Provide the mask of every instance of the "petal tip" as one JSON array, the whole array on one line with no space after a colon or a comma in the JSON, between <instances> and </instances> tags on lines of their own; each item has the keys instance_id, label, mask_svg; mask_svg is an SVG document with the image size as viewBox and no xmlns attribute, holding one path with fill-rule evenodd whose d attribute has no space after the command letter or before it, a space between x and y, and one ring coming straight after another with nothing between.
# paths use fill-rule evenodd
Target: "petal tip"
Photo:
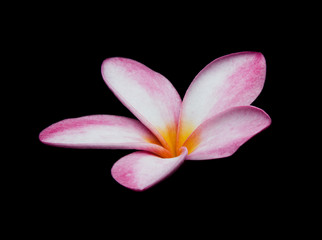
<instances>
[{"instance_id":1,"label":"petal tip","mask_svg":"<svg viewBox=\"0 0 322 240\"><path fill-rule=\"evenodd\" d=\"M43 129L40 133L39 132L38 138L41 143L45 144L49 144L48 139L49 135L48 137L48 128Z\"/></svg>"},{"instance_id":2,"label":"petal tip","mask_svg":"<svg viewBox=\"0 0 322 240\"><path fill-rule=\"evenodd\" d=\"M107 58L104 60L103 61L101 65L101 72L104 79L104 72L110 67L118 63L119 62L121 62L127 60L126 58L118 57L109 57L111 58Z\"/></svg>"},{"instance_id":3,"label":"petal tip","mask_svg":"<svg viewBox=\"0 0 322 240\"><path fill-rule=\"evenodd\" d=\"M249 106L249 109L254 109L252 110L257 111L261 113L265 119L266 121L266 126L263 130L270 126L272 122L272 120L268 113L267 114L264 110L254 106Z\"/></svg>"},{"instance_id":4,"label":"petal tip","mask_svg":"<svg viewBox=\"0 0 322 240\"><path fill-rule=\"evenodd\" d=\"M233 53L222 57L237 56L244 56L254 60L255 63L262 66L266 66L266 60L262 52L252 51L245 51L241 52Z\"/></svg>"},{"instance_id":5,"label":"petal tip","mask_svg":"<svg viewBox=\"0 0 322 240\"><path fill-rule=\"evenodd\" d=\"M254 57L257 59L258 63L259 63L266 66L266 60L263 54L264 53L258 52L254 52Z\"/></svg>"},{"instance_id":6,"label":"petal tip","mask_svg":"<svg viewBox=\"0 0 322 240\"><path fill-rule=\"evenodd\" d=\"M105 58L107 59L103 60L101 67L102 70L109 66L110 65L120 64L123 63L123 64L129 62L133 62L134 60L128 58L120 57L112 57L108 58Z\"/></svg>"}]
</instances>

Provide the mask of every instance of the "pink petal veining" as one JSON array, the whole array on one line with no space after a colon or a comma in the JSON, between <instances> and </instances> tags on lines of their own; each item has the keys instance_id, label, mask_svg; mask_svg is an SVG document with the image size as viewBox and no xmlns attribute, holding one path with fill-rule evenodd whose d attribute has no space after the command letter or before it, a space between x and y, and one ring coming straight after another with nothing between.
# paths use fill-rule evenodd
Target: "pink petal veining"
<instances>
[{"instance_id":1,"label":"pink petal veining","mask_svg":"<svg viewBox=\"0 0 322 240\"><path fill-rule=\"evenodd\" d=\"M191 132L199 126L203 122L221 112L229 108L236 106L245 106L250 104L254 101L261 91L264 84L266 72L266 64L264 56L260 53L254 52L241 52L224 56L217 59L208 64L195 78L189 87L184 97L181 110L179 133L190 125Z\"/></svg>"},{"instance_id":2,"label":"pink petal veining","mask_svg":"<svg viewBox=\"0 0 322 240\"><path fill-rule=\"evenodd\" d=\"M144 124L150 129L163 145L167 144L166 140L168 134L168 130L176 127L178 122L181 103L181 99L175 88L173 86L165 77L142 64L133 60L124 58L109 58L104 61L102 65L102 74L105 81L108 86L126 107Z\"/></svg>"},{"instance_id":3,"label":"pink petal veining","mask_svg":"<svg viewBox=\"0 0 322 240\"><path fill-rule=\"evenodd\" d=\"M105 115L93 115L77 118L67 119L56 123L43 130L39 136L40 141L46 144L54 146L74 148L84 148L123 149L130 149L145 150L157 153L165 150L160 145L154 135L143 125L137 120L119 116Z\"/></svg>"}]
</instances>

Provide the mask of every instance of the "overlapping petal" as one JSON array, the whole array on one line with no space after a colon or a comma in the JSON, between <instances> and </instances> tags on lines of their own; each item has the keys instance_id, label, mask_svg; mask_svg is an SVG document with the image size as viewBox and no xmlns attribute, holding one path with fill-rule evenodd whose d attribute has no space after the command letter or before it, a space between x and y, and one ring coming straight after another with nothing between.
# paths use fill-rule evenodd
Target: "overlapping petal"
<instances>
[{"instance_id":1,"label":"overlapping petal","mask_svg":"<svg viewBox=\"0 0 322 240\"><path fill-rule=\"evenodd\" d=\"M104 61L102 65L102 74L105 81L108 86L125 106L144 124L154 133L162 144L173 152L175 152L176 136L176 131L178 122L181 103L181 99L178 93L171 83L162 75L150 69L144 65L134 60L123 58L109 58Z\"/></svg>"},{"instance_id":2,"label":"overlapping petal","mask_svg":"<svg viewBox=\"0 0 322 240\"><path fill-rule=\"evenodd\" d=\"M183 147L179 156L172 158L161 158L157 156L150 153L141 151L132 153L122 158L115 163L112 168L111 172L113 177L117 182L126 187L138 191L142 191L156 184L174 172L183 162L187 154L187 148Z\"/></svg>"},{"instance_id":3,"label":"overlapping petal","mask_svg":"<svg viewBox=\"0 0 322 240\"><path fill-rule=\"evenodd\" d=\"M105 115L93 115L77 118L67 119L56 123L43 130L38 137L43 143L54 146L74 148L123 149L133 149L150 151L163 156L169 156L169 154L160 144L156 137L141 123L137 120L119 116Z\"/></svg>"},{"instance_id":4,"label":"overlapping petal","mask_svg":"<svg viewBox=\"0 0 322 240\"><path fill-rule=\"evenodd\" d=\"M181 145L194 130L204 121L229 108L236 106L245 106L250 104L254 101L261 91L263 87L266 73L266 64L264 56L260 53L256 52L242 52L224 56L213 61L204 68L195 78L189 87L185 95L183 100L180 119L178 144Z\"/></svg>"},{"instance_id":5,"label":"overlapping petal","mask_svg":"<svg viewBox=\"0 0 322 240\"><path fill-rule=\"evenodd\" d=\"M252 137L269 126L271 123L270 117L262 110L258 108L250 106L241 106L229 109L202 123L191 135L184 144L189 150L189 154L186 159L189 160L202 160L226 157L231 155L243 144Z\"/></svg>"}]
</instances>

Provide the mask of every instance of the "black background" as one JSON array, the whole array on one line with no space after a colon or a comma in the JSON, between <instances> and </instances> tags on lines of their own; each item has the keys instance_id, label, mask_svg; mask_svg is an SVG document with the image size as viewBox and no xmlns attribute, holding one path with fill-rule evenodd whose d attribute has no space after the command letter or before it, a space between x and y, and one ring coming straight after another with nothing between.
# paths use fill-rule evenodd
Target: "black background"
<instances>
[{"instance_id":1,"label":"black background","mask_svg":"<svg viewBox=\"0 0 322 240\"><path fill-rule=\"evenodd\" d=\"M275 29L271 22L265 23L259 19L266 18L257 12L250 11L247 18L230 19L227 23L227 18L217 17L208 14L199 18L190 11L180 18L175 12L157 14L144 12L128 14L110 8L103 19L93 20L90 14L78 14L70 16L69 12L60 11L48 14L45 12L31 20L27 40L21 43L26 53L18 59L25 61L28 66L19 77L23 81L22 90L27 94L22 105L26 134L26 161L16 167L25 174L17 181L22 190L20 194L24 208L29 209L29 214L37 217L39 226L47 232L58 234L64 229L74 229L71 225L86 226L92 221L105 226L99 219L122 226L142 221L142 225L163 219L165 225L174 227L182 221L192 224L206 222L213 224L231 219L242 219L247 216L255 220L271 215L278 204L281 192L280 179L280 160L276 159L273 135L274 128L273 99L272 84L279 79L279 71ZM205 161L187 161L171 176L157 185L143 192L134 192L118 184L111 176L110 169L117 160L133 151L127 150L87 150L56 148L41 144L38 139L38 133L51 124L64 119L94 114L109 114L134 117L117 99L104 83L100 71L102 61L107 58L117 56L131 58L144 64L168 78L182 97L196 74L207 64L218 57L238 51L258 51L263 53L267 62L267 75L264 89L252 105L264 109L272 117L272 125L246 143L231 157Z\"/></svg>"}]
</instances>

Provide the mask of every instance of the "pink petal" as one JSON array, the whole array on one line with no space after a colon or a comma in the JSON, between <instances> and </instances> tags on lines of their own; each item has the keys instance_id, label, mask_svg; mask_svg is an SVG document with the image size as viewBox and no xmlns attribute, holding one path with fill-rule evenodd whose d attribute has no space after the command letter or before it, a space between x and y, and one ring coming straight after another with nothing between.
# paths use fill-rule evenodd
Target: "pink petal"
<instances>
[{"instance_id":1,"label":"pink petal","mask_svg":"<svg viewBox=\"0 0 322 240\"><path fill-rule=\"evenodd\" d=\"M187 149L183 147L179 156L172 158L161 158L152 154L145 152L135 152L124 157L117 161L112 168L111 172L113 177L117 182L126 187L130 189L138 191L142 191L156 184L174 172L183 162L187 154Z\"/></svg>"},{"instance_id":2,"label":"pink petal","mask_svg":"<svg viewBox=\"0 0 322 240\"><path fill-rule=\"evenodd\" d=\"M77 118L68 119L58 122L50 126L41 132L39 136L40 141L46 144L54 146L74 148L92 148L115 149L134 149L150 151L162 155L169 156L169 154L165 154L166 150L162 147L161 147L159 142L149 130L137 120L119 116L105 115L94 115Z\"/></svg>"},{"instance_id":3,"label":"pink petal","mask_svg":"<svg viewBox=\"0 0 322 240\"><path fill-rule=\"evenodd\" d=\"M167 146L174 151L175 147L176 132L181 104L181 99L175 88L173 86L165 77L142 64L133 60L124 58L107 58L102 65L102 74L105 81L108 86L125 106L146 126L153 132L164 146Z\"/></svg>"},{"instance_id":4,"label":"pink petal","mask_svg":"<svg viewBox=\"0 0 322 240\"><path fill-rule=\"evenodd\" d=\"M226 157L231 155L243 144L252 137L269 126L271 123L271 119L263 110L250 106L242 106L229 109L226 111L221 113L201 124L191 135L184 144L189 150L189 154L186 159L191 160L202 160Z\"/></svg>"},{"instance_id":5,"label":"pink petal","mask_svg":"<svg viewBox=\"0 0 322 240\"><path fill-rule=\"evenodd\" d=\"M256 52L241 52L221 57L208 64L195 78L186 92L182 105L180 124L180 135L179 144L182 144L192 132L204 121L229 108L236 106L245 106L250 104L254 101L261 91L264 85L266 70L266 64L264 56L260 53Z\"/></svg>"}]
</instances>

